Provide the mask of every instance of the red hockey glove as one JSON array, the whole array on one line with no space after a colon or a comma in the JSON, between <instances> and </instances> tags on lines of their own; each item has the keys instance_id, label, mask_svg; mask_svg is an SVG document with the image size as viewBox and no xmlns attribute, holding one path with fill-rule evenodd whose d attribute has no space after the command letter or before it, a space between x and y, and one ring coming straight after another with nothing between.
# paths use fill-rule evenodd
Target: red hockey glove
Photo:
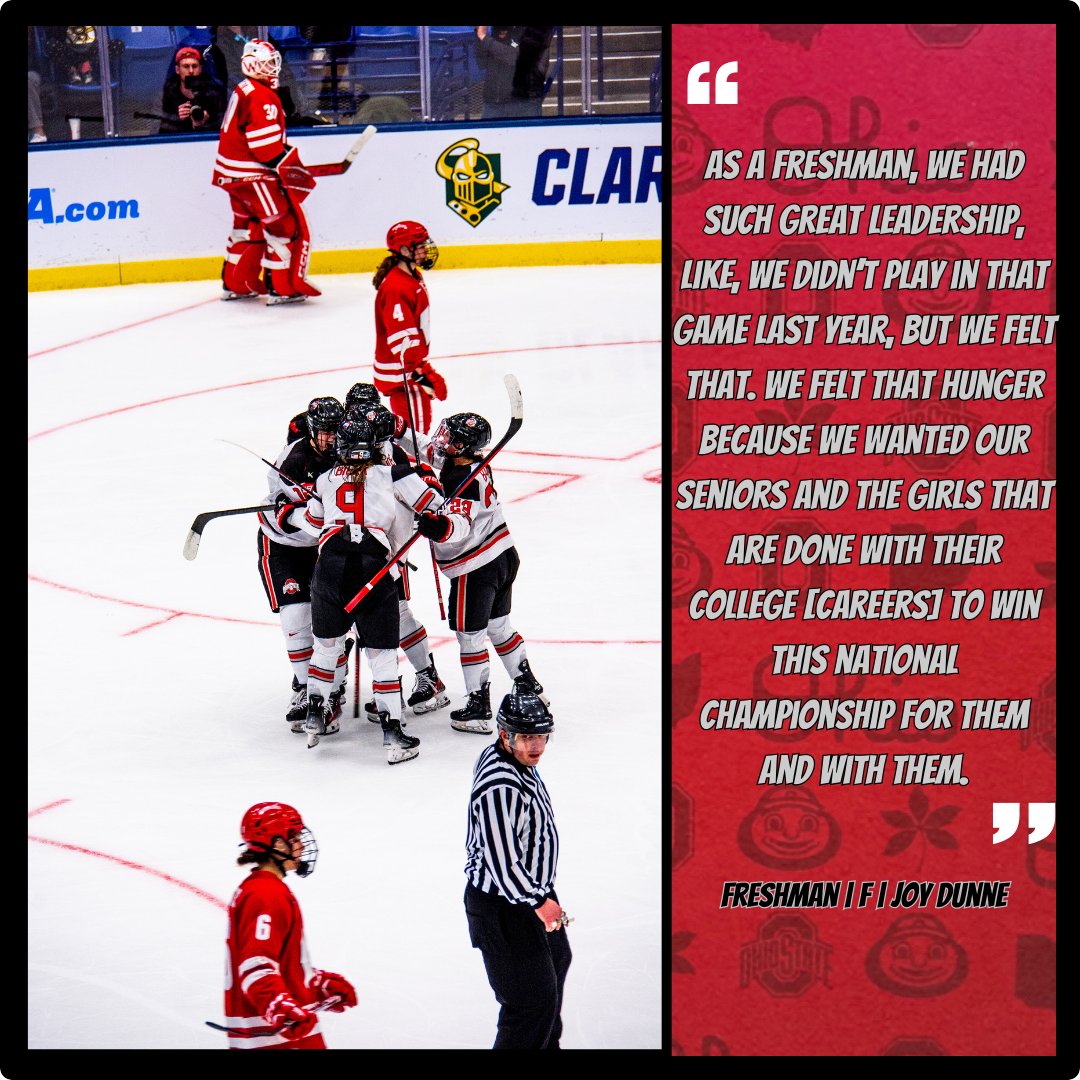
<instances>
[{"instance_id":1,"label":"red hockey glove","mask_svg":"<svg viewBox=\"0 0 1080 1080\"><path fill-rule=\"evenodd\" d=\"M417 525L419 533L425 537L435 542L445 542L453 532L453 523L447 516L425 512L417 516Z\"/></svg>"},{"instance_id":2,"label":"red hockey glove","mask_svg":"<svg viewBox=\"0 0 1080 1080\"><path fill-rule=\"evenodd\" d=\"M421 462L413 466L413 471L429 486L433 488L441 494L443 494L443 490L440 481L431 466L425 463Z\"/></svg>"},{"instance_id":3,"label":"red hockey glove","mask_svg":"<svg viewBox=\"0 0 1080 1080\"><path fill-rule=\"evenodd\" d=\"M316 994L318 1000L322 1001L335 996L341 999L338 1004L328 1007L331 1012L342 1012L347 1008L356 1006L357 1000L355 989L343 976L331 972L316 970L307 987Z\"/></svg>"},{"instance_id":4,"label":"red hockey glove","mask_svg":"<svg viewBox=\"0 0 1080 1080\"><path fill-rule=\"evenodd\" d=\"M412 372L412 377L429 395L441 401L446 399L447 395L446 383L440 374L426 362Z\"/></svg>"},{"instance_id":5,"label":"red hockey glove","mask_svg":"<svg viewBox=\"0 0 1080 1080\"><path fill-rule=\"evenodd\" d=\"M284 187L297 193L296 197L298 201L302 201L315 187L315 179L307 169L301 163L298 151L295 147L289 147L284 157L276 166L277 171Z\"/></svg>"},{"instance_id":6,"label":"red hockey glove","mask_svg":"<svg viewBox=\"0 0 1080 1080\"><path fill-rule=\"evenodd\" d=\"M394 427L393 438L400 439L406 430L406 422L404 417L395 413L394 416Z\"/></svg>"},{"instance_id":7,"label":"red hockey glove","mask_svg":"<svg viewBox=\"0 0 1080 1080\"><path fill-rule=\"evenodd\" d=\"M264 1018L267 1024L278 1029L278 1033L288 1040L300 1039L311 1032L317 1022L317 1016L303 1008L287 993L282 993L276 997L267 1009Z\"/></svg>"}]
</instances>

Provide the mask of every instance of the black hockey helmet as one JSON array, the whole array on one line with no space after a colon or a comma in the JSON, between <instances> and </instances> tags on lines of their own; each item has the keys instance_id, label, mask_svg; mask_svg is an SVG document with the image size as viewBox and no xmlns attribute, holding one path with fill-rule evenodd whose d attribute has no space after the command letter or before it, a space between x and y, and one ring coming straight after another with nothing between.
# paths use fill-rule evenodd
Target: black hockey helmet
<instances>
[{"instance_id":1,"label":"black hockey helmet","mask_svg":"<svg viewBox=\"0 0 1080 1080\"><path fill-rule=\"evenodd\" d=\"M374 425L365 418L354 414L353 418L345 418L338 427L335 439L335 450L338 460L343 464L356 464L371 461L375 458L375 448L382 440L376 437Z\"/></svg>"},{"instance_id":2,"label":"black hockey helmet","mask_svg":"<svg viewBox=\"0 0 1080 1080\"><path fill-rule=\"evenodd\" d=\"M553 716L538 695L530 691L519 691L505 695L499 707L496 718L498 728L512 734L550 734L553 729Z\"/></svg>"},{"instance_id":3,"label":"black hockey helmet","mask_svg":"<svg viewBox=\"0 0 1080 1080\"><path fill-rule=\"evenodd\" d=\"M308 431L313 440L317 431L330 432L336 432L344 417L344 409L342 405L335 397L323 396L311 400L308 405L307 416Z\"/></svg>"},{"instance_id":4,"label":"black hockey helmet","mask_svg":"<svg viewBox=\"0 0 1080 1080\"><path fill-rule=\"evenodd\" d=\"M356 405L380 404L381 396L373 384L357 382L349 389L345 402L345 408Z\"/></svg>"},{"instance_id":5,"label":"black hockey helmet","mask_svg":"<svg viewBox=\"0 0 1080 1080\"><path fill-rule=\"evenodd\" d=\"M432 436L432 443L439 452L449 457L475 453L487 445L491 438L491 428L487 420L475 412L462 412L443 419Z\"/></svg>"},{"instance_id":6,"label":"black hockey helmet","mask_svg":"<svg viewBox=\"0 0 1080 1080\"><path fill-rule=\"evenodd\" d=\"M383 404L377 402L372 404L354 405L346 409L345 420L365 420L372 425L376 442L380 443L393 438L396 425L396 419L394 413Z\"/></svg>"}]
</instances>

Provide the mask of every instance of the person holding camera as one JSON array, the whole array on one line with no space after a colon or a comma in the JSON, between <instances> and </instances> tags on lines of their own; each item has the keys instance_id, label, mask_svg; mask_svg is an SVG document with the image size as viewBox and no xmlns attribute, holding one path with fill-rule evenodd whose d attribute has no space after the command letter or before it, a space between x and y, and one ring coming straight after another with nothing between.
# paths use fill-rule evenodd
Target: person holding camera
<instances>
[{"instance_id":1,"label":"person holding camera","mask_svg":"<svg viewBox=\"0 0 1080 1080\"><path fill-rule=\"evenodd\" d=\"M174 59L174 73L168 76L163 87L161 110L163 117L159 130L160 134L219 130L225 107L225 95L224 86L204 72L201 52L192 46L184 46L177 50Z\"/></svg>"}]
</instances>

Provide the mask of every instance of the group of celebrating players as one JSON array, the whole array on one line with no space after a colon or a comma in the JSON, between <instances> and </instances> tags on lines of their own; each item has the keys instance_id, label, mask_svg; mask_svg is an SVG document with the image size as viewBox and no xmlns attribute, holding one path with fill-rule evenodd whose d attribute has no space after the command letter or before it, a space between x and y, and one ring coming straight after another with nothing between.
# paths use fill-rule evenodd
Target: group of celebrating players
<instances>
[{"instance_id":1,"label":"group of celebrating players","mask_svg":"<svg viewBox=\"0 0 1080 1080\"><path fill-rule=\"evenodd\" d=\"M422 273L435 265L439 252L422 223L405 220L391 225L386 238L387 253L376 271L374 382L353 384L344 400L321 395L289 424L288 440L268 477L274 510L260 512L259 570L271 609L279 614L293 674L287 720L293 732L307 734L309 747L339 730L351 638L367 658L373 682L367 717L380 724L390 764L418 756L419 739L403 731L403 707L422 713L447 707L450 699L430 651L426 629L410 610L407 562L386 563L418 531L431 542L432 561L450 582L448 622L457 637L468 700L450 716L455 731L491 733L488 638L518 690L544 694L530 669L524 641L510 623L511 590L519 560L487 467L477 468L492 434L487 420L473 411L444 417L430 437L433 401L447 398L446 383L429 362L429 301ZM306 279L310 240L301 204L315 182L285 139L284 119L275 90L281 57L270 43L252 40L246 45L241 65L246 78L237 85L222 124L214 181L229 194L235 220L223 268L223 300L266 297L268 303L286 303L319 294ZM406 703L397 669L399 646L415 669L414 688Z\"/></svg>"}]
</instances>

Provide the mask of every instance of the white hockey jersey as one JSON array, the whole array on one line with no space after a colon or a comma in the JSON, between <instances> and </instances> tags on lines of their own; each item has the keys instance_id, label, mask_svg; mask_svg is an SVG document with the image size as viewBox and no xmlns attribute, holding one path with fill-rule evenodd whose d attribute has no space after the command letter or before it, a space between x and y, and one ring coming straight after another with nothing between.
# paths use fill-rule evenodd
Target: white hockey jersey
<instances>
[{"instance_id":1,"label":"white hockey jersey","mask_svg":"<svg viewBox=\"0 0 1080 1080\"><path fill-rule=\"evenodd\" d=\"M285 493L292 503L302 503L312 491L317 477L331 466L331 462L316 452L307 438L302 438L286 445L276 458L275 465L297 483L292 485L275 470L268 471L269 502L273 502L279 493ZM265 510L258 515L262 532L274 542L291 547L311 547L317 543L317 539L299 526L295 519L303 515L284 508L280 513Z\"/></svg>"}]
</instances>

